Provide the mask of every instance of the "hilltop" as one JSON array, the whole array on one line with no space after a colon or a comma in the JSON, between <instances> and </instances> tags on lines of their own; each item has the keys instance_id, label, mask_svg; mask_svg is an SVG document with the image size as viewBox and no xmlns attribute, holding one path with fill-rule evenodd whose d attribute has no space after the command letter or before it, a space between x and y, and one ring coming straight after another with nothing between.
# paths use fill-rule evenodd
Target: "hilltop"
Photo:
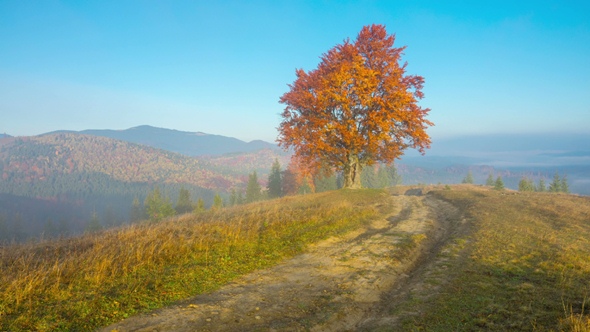
<instances>
[{"instance_id":1,"label":"hilltop","mask_svg":"<svg viewBox=\"0 0 590 332\"><path fill-rule=\"evenodd\" d=\"M532 329L589 331L590 327L588 288L589 278L590 198L560 194L496 191L470 184L448 187L398 187L387 190L346 190L284 198L199 214L189 214L155 224L136 225L78 238L2 248L0 254L3 265L0 330L89 330L133 316L103 330L157 329L181 331L204 330L220 331L273 329L284 330L347 330L376 331L418 330L439 331L457 330L528 331Z\"/></svg>"},{"instance_id":2,"label":"hilltop","mask_svg":"<svg viewBox=\"0 0 590 332\"><path fill-rule=\"evenodd\" d=\"M72 131L58 131L53 133L76 133L95 136L111 138L132 143L140 144L189 156L216 155L220 155L228 153L253 152L263 149L279 149L276 145L259 140L255 140L250 142L245 142L236 138L199 132L189 132L155 127L147 125L143 125L123 130L95 129L90 129L76 132Z\"/></svg>"}]
</instances>

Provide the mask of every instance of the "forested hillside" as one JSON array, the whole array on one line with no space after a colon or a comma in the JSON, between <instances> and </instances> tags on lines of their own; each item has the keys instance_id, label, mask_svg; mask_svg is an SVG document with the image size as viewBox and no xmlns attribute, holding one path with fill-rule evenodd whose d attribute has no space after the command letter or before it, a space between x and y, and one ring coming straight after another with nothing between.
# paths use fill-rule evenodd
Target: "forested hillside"
<instances>
[{"instance_id":1,"label":"forested hillside","mask_svg":"<svg viewBox=\"0 0 590 332\"><path fill-rule=\"evenodd\" d=\"M4 238L23 239L56 228L58 224L69 233L78 233L84 230L92 215L98 215L103 225L127 222L134 198L142 202L150 191L158 185L169 199L175 200L181 187L189 190L193 199L202 198L209 206L216 192L223 193L232 188L244 187L243 178L232 174L218 172L209 162L154 148L107 138L70 133L58 133L32 137L5 138L0 141L0 194L4 194L0 206L0 225L12 230L18 228L20 234L4 234Z\"/></svg>"}]
</instances>

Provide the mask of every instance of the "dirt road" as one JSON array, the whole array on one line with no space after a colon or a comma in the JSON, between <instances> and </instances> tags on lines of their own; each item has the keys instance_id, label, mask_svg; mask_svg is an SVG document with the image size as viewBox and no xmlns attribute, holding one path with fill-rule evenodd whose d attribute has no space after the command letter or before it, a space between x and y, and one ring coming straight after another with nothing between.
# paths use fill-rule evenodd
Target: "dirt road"
<instances>
[{"instance_id":1,"label":"dirt road","mask_svg":"<svg viewBox=\"0 0 590 332\"><path fill-rule=\"evenodd\" d=\"M373 330L382 327L394 329L400 317L417 314L403 311L403 304L410 296L425 298L436 292L444 280L444 255L439 255L443 250L447 250L453 236L462 227L463 219L458 210L449 204L429 196L400 195L391 197L391 202L395 207L394 213L375 221L368 227L337 238L330 238L311 247L308 252L288 260L273 268L253 273L234 282L211 294L204 294L150 314L136 316L105 328L100 331L324 331ZM435 275L442 279L437 282L424 282Z\"/></svg>"}]
</instances>

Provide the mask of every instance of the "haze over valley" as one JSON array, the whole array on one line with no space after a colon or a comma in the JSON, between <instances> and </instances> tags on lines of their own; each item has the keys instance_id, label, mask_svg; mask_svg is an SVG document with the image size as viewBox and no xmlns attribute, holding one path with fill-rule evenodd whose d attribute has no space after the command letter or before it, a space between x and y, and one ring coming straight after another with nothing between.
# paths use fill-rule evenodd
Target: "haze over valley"
<instances>
[{"instance_id":1,"label":"haze over valley","mask_svg":"<svg viewBox=\"0 0 590 332\"><path fill-rule=\"evenodd\" d=\"M234 138L210 134L185 132L148 126L141 126L123 130L108 130L60 131L29 137L0 137L0 217L3 221L4 240L34 238L68 234L80 234L86 230L93 215L97 216L103 228L130 223L134 198L143 203L146 197L155 187L159 187L172 202L176 202L181 188L188 189L194 202L200 197L208 208L212 205L214 196L218 193L228 205L232 189L245 194L249 174L256 171L261 184L265 189L272 162L277 159L283 170L289 165L290 154L271 143L262 141L244 142ZM556 172L567 177L571 193L590 195L590 153L583 143L589 141L590 135L555 135L550 137L535 135L498 135L437 140L424 156L411 152L395 163L402 184L446 184L461 183L469 171L477 184L484 184L490 174L502 177L507 187L516 190L521 179L526 176L536 183L542 178L548 184Z\"/></svg>"}]
</instances>

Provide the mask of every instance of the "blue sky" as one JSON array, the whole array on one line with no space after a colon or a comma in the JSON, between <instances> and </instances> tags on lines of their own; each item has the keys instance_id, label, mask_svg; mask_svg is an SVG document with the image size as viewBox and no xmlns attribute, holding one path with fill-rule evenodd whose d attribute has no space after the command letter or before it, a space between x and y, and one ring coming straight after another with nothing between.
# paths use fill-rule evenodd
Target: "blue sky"
<instances>
[{"instance_id":1,"label":"blue sky","mask_svg":"<svg viewBox=\"0 0 590 332\"><path fill-rule=\"evenodd\" d=\"M421 105L432 109L429 119L437 125L428 131L434 139L474 134L588 132L590 125L590 1L168 1L42 1L0 0L0 133L23 136L63 129L122 129L145 124L178 130L226 135L248 141L256 139L275 140L283 106L277 102L295 78L295 68L315 69L322 54L348 37L354 39L363 25L385 24L389 33L395 33L397 46L407 46L404 58L408 63L408 73L422 75L426 81Z\"/></svg>"}]
</instances>

